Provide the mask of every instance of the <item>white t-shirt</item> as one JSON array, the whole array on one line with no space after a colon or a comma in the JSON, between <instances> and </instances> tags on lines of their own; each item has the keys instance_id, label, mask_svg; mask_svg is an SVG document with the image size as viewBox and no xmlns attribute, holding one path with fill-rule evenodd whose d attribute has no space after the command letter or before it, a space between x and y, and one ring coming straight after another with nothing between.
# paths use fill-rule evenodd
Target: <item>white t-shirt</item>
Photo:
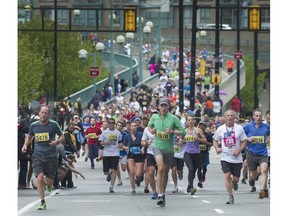
<instances>
[{"instance_id":1,"label":"white t-shirt","mask_svg":"<svg viewBox=\"0 0 288 216\"><path fill-rule=\"evenodd\" d=\"M221 157L221 161L226 161L230 163L242 163L242 154L240 153L237 157L233 156L233 152L234 152L240 148L241 144L241 142L245 140L247 137L242 127L242 126L235 124L231 127L226 127L226 123L222 125L218 128L213 136L213 138L217 141L221 141L221 150L222 148Z\"/></svg>"},{"instance_id":2,"label":"white t-shirt","mask_svg":"<svg viewBox=\"0 0 288 216\"><path fill-rule=\"evenodd\" d=\"M144 130L141 140L147 141L150 140L152 141L152 143L148 145L147 152L147 154L149 154L153 155L153 146L155 138L155 134L151 134L148 129L148 128L147 126Z\"/></svg>"},{"instance_id":3,"label":"white t-shirt","mask_svg":"<svg viewBox=\"0 0 288 216\"><path fill-rule=\"evenodd\" d=\"M100 136L99 140L105 142L109 139L110 140L112 141L111 144L104 144L103 147L104 145L103 153L103 157L108 156L119 156L119 142L123 141L122 140L122 136L121 133L117 130L115 129L112 131L108 129L105 129Z\"/></svg>"}]
</instances>

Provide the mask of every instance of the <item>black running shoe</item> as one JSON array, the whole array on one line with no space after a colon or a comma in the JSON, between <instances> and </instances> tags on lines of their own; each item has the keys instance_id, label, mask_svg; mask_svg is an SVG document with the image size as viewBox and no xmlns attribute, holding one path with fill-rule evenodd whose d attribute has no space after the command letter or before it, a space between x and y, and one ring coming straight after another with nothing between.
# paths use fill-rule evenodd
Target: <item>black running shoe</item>
<instances>
[{"instance_id":1,"label":"black running shoe","mask_svg":"<svg viewBox=\"0 0 288 216\"><path fill-rule=\"evenodd\" d=\"M199 181L198 186L199 188L203 188L203 184L200 182Z\"/></svg>"},{"instance_id":2,"label":"black running shoe","mask_svg":"<svg viewBox=\"0 0 288 216\"><path fill-rule=\"evenodd\" d=\"M251 192L255 192L256 191L256 187L254 185L250 191Z\"/></svg>"},{"instance_id":3,"label":"black running shoe","mask_svg":"<svg viewBox=\"0 0 288 216\"><path fill-rule=\"evenodd\" d=\"M137 186L138 187L139 187L141 183L139 179L137 178L135 178L135 182Z\"/></svg>"},{"instance_id":4,"label":"black running shoe","mask_svg":"<svg viewBox=\"0 0 288 216\"><path fill-rule=\"evenodd\" d=\"M110 172L109 172L106 178L107 182L110 182L111 181L111 177L112 173Z\"/></svg>"},{"instance_id":5,"label":"black running shoe","mask_svg":"<svg viewBox=\"0 0 288 216\"><path fill-rule=\"evenodd\" d=\"M253 180L249 179L249 185L252 187L256 186L255 185L255 180Z\"/></svg>"},{"instance_id":6,"label":"black running shoe","mask_svg":"<svg viewBox=\"0 0 288 216\"><path fill-rule=\"evenodd\" d=\"M187 188L187 193L191 193L192 189L192 188L189 184Z\"/></svg>"}]
</instances>

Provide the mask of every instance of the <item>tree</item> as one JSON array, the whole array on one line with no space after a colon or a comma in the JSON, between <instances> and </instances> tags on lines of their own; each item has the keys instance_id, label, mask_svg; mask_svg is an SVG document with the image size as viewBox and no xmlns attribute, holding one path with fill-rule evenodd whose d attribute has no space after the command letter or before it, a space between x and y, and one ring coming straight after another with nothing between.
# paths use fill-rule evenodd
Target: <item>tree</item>
<instances>
[{"instance_id":1,"label":"tree","mask_svg":"<svg viewBox=\"0 0 288 216\"><path fill-rule=\"evenodd\" d=\"M23 102L26 106L30 100L36 100L42 95L49 93L50 96L54 95L54 43L54 35L53 31L49 32L39 31L21 31L21 28L26 29L41 29L41 17L36 16L28 22L18 24L19 29L18 40L18 103ZM93 58L91 57L86 60L88 61L82 62L78 57L78 51L81 49L85 49L90 53L95 52L90 41L87 41L81 45L78 33L57 32L57 40L57 96L67 96L93 84L93 80L89 75L89 67L93 65ZM103 65L103 59L97 56L97 65L100 66L101 75L97 80L99 81L107 77L109 73L107 69ZM45 25L45 29L49 29L53 30L54 22L45 17L44 21ZM43 61L46 53L49 61ZM66 28L68 27L62 24L59 28Z\"/></svg>"},{"instance_id":2,"label":"tree","mask_svg":"<svg viewBox=\"0 0 288 216\"><path fill-rule=\"evenodd\" d=\"M246 82L245 86L240 92L241 101L245 104L244 105L242 108L242 113L248 113L254 110L254 67L253 58L250 56L243 58L245 66L246 72ZM261 92L261 88L263 85L265 79L266 73L267 72L263 72L258 74L257 83L258 87L257 85L258 98L260 98L262 91Z\"/></svg>"}]
</instances>

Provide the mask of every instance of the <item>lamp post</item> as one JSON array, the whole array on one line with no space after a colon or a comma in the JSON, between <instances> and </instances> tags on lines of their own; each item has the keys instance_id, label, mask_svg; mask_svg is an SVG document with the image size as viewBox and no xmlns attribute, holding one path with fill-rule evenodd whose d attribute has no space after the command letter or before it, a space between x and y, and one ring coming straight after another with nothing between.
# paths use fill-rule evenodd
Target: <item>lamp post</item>
<instances>
[{"instance_id":1,"label":"lamp post","mask_svg":"<svg viewBox=\"0 0 288 216\"><path fill-rule=\"evenodd\" d=\"M149 61L149 54L150 56L149 51L150 47L149 46L150 40L151 28L149 26L145 26L143 29L144 34L146 34L148 38L148 43L147 58L147 64Z\"/></svg>"},{"instance_id":2,"label":"lamp post","mask_svg":"<svg viewBox=\"0 0 288 216\"><path fill-rule=\"evenodd\" d=\"M97 51L95 52L93 52L94 60L94 67L98 66L97 65L96 60L96 53L97 52L99 52L103 50L105 47L105 46L102 42L98 42L96 45L95 49L97 49L95 50ZM79 58L83 61L88 58L88 53L85 49L81 49L78 53ZM96 94L96 76L94 76L93 79L94 86L93 87L94 91L93 89L94 94Z\"/></svg>"},{"instance_id":3,"label":"lamp post","mask_svg":"<svg viewBox=\"0 0 288 216\"><path fill-rule=\"evenodd\" d=\"M148 62L150 59L150 35L149 33L148 36ZM145 23L147 24L145 25L150 27L150 34L151 32L154 25L152 21L148 21Z\"/></svg>"},{"instance_id":4,"label":"lamp post","mask_svg":"<svg viewBox=\"0 0 288 216\"><path fill-rule=\"evenodd\" d=\"M209 39L207 31L200 31L200 35L202 38L206 38L206 45L208 51L209 49Z\"/></svg>"},{"instance_id":5,"label":"lamp post","mask_svg":"<svg viewBox=\"0 0 288 216\"><path fill-rule=\"evenodd\" d=\"M143 60L142 55L142 24L144 20L144 18L142 17L137 17L138 30L139 34L139 64L138 62L139 68L139 79L141 83L143 80L143 71L142 58ZM141 16L141 4L139 7L139 12L138 12ZM142 1L139 1L140 5Z\"/></svg>"},{"instance_id":6,"label":"lamp post","mask_svg":"<svg viewBox=\"0 0 288 216\"><path fill-rule=\"evenodd\" d=\"M132 87L132 78L133 74L132 61L132 53L133 45L132 45L134 37L134 33L132 32L127 32L126 34L126 38L129 39L130 43L130 65L129 63L130 67L130 76L129 87Z\"/></svg>"},{"instance_id":7,"label":"lamp post","mask_svg":"<svg viewBox=\"0 0 288 216\"><path fill-rule=\"evenodd\" d=\"M123 45L125 42L125 37L123 35L119 35L116 37L116 41L119 45L119 53L122 54L124 53L123 49Z\"/></svg>"},{"instance_id":8,"label":"lamp post","mask_svg":"<svg viewBox=\"0 0 288 216\"><path fill-rule=\"evenodd\" d=\"M115 64L114 66L114 41L115 43L114 37L114 33L112 32L110 32L110 59L111 63L110 64L110 68L109 79L112 86L113 91L112 94L115 92L116 88L116 86L114 84ZM116 20L116 16L114 12L111 9L109 16L110 23L110 27L112 28L114 24L114 20ZM110 0L110 4L112 7L112 0Z\"/></svg>"}]
</instances>

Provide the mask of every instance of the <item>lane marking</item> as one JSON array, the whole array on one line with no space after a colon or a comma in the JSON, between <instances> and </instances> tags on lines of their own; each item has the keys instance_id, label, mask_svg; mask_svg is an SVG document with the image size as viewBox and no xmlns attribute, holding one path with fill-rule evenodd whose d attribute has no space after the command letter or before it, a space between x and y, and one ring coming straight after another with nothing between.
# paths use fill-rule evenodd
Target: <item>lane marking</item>
<instances>
[{"instance_id":1,"label":"lane marking","mask_svg":"<svg viewBox=\"0 0 288 216\"><path fill-rule=\"evenodd\" d=\"M219 214L224 214L225 212L223 210L219 209L213 209Z\"/></svg>"},{"instance_id":2,"label":"lane marking","mask_svg":"<svg viewBox=\"0 0 288 216\"><path fill-rule=\"evenodd\" d=\"M210 201L204 200L200 200L205 203L210 203Z\"/></svg>"},{"instance_id":3,"label":"lane marking","mask_svg":"<svg viewBox=\"0 0 288 216\"><path fill-rule=\"evenodd\" d=\"M39 199L35 201L30 203L29 204L25 206L21 209L18 211L18 216L22 215L24 213L33 207L37 204L40 203L40 199ZM49 194L49 195L45 197L45 200L48 199L56 194L61 190L59 189L58 189L54 191Z\"/></svg>"}]
</instances>

